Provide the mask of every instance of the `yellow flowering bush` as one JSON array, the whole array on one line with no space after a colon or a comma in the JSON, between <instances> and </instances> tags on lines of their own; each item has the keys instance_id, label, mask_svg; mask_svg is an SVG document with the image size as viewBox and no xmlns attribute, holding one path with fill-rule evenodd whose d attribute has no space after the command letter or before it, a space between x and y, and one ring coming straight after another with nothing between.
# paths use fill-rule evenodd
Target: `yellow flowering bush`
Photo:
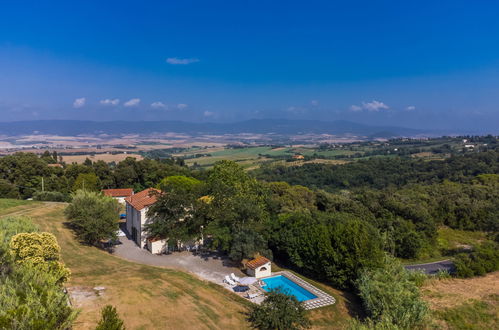
<instances>
[{"instance_id":1,"label":"yellow flowering bush","mask_svg":"<svg viewBox=\"0 0 499 330\"><path fill-rule=\"evenodd\" d=\"M14 260L16 263L21 264L29 263L43 271L49 272L58 278L61 283L68 280L71 271L60 261L60 248L54 235L46 232L35 233L21 233L13 236L9 244L9 247Z\"/></svg>"}]
</instances>

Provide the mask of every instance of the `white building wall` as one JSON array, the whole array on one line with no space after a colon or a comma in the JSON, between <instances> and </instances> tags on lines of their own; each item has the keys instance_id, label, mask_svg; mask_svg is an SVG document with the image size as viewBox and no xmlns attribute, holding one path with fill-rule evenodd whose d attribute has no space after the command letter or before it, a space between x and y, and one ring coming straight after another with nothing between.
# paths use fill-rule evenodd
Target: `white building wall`
<instances>
[{"instance_id":1,"label":"white building wall","mask_svg":"<svg viewBox=\"0 0 499 330\"><path fill-rule=\"evenodd\" d=\"M167 250L167 240L162 239L164 240L159 240L151 242L152 241L148 241L147 244L148 250L153 254L161 254L166 252Z\"/></svg>"},{"instance_id":2,"label":"white building wall","mask_svg":"<svg viewBox=\"0 0 499 330\"><path fill-rule=\"evenodd\" d=\"M261 278L271 276L271 264L270 262L255 269L254 276L254 277L259 278Z\"/></svg>"},{"instance_id":3,"label":"white building wall","mask_svg":"<svg viewBox=\"0 0 499 330\"><path fill-rule=\"evenodd\" d=\"M114 199L115 199L120 203L124 205L125 205L126 201L125 200L126 197L114 197Z\"/></svg>"}]
</instances>

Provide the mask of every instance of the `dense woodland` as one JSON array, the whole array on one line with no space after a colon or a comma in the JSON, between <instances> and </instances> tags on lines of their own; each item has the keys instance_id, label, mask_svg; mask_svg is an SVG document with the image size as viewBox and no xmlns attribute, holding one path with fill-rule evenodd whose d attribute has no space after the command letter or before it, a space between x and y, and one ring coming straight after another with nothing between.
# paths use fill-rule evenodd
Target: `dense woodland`
<instances>
[{"instance_id":1,"label":"dense woodland","mask_svg":"<svg viewBox=\"0 0 499 330\"><path fill-rule=\"evenodd\" d=\"M268 166L249 173L232 161L220 161L211 170L194 170L186 167L182 160L137 160L129 158L118 164L86 161L83 165L72 164L61 167L48 166L57 162L57 155L48 152L39 157L33 154L20 153L0 158L0 193L2 197L54 200L69 200L77 190L96 191L102 188L131 187L137 191L149 187L158 187L163 192L149 211L155 220L147 226L148 236L169 238L169 242L204 237L209 247L228 254L236 262L261 254L304 274L330 283L339 288L357 288L373 318L381 322L413 326L424 321L426 308L418 302L413 279L403 277L401 266L386 258L416 259L435 256L438 243L437 231L440 226L487 233L490 242L469 254L458 255L456 265L461 276L480 275L499 268L499 258L497 246L499 227L499 150L490 151L458 155L443 160L427 161L405 158L374 158L341 165L308 164L294 167ZM409 319L398 320L395 314L384 320L394 308L376 305L372 298L382 284L380 279L391 276L404 278L400 296L409 292L416 297L415 315ZM401 297L392 297L395 306Z\"/></svg>"}]
</instances>

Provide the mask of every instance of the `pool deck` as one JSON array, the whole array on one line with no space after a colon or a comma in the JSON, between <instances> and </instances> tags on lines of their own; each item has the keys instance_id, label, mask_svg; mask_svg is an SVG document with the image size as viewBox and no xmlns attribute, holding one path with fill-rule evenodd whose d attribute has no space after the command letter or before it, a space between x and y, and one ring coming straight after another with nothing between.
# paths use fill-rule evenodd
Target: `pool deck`
<instances>
[{"instance_id":1,"label":"pool deck","mask_svg":"<svg viewBox=\"0 0 499 330\"><path fill-rule=\"evenodd\" d=\"M286 271L272 273L270 277L260 278L261 280L272 277L281 275L286 277L299 285L308 291L314 294L317 298L312 299L308 300L302 302L303 306L308 310L322 307L334 304L336 302L335 298L295 275L290 272ZM260 290L264 291L261 287Z\"/></svg>"}]
</instances>

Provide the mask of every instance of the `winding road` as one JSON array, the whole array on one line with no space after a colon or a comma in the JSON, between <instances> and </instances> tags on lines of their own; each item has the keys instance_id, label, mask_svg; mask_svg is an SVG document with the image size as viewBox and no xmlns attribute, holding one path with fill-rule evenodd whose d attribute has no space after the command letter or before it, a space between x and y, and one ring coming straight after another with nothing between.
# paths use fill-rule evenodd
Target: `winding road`
<instances>
[{"instance_id":1,"label":"winding road","mask_svg":"<svg viewBox=\"0 0 499 330\"><path fill-rule=\"evenodd\" d=\"M409 265L404 266L405 269L410 270L422 270L425 274L430 275L435 275L440 271L446 271L452 274L455 270L454 262L448 259L444 260L435 262L421 264Z\"/></svg>"}]
</instances>

